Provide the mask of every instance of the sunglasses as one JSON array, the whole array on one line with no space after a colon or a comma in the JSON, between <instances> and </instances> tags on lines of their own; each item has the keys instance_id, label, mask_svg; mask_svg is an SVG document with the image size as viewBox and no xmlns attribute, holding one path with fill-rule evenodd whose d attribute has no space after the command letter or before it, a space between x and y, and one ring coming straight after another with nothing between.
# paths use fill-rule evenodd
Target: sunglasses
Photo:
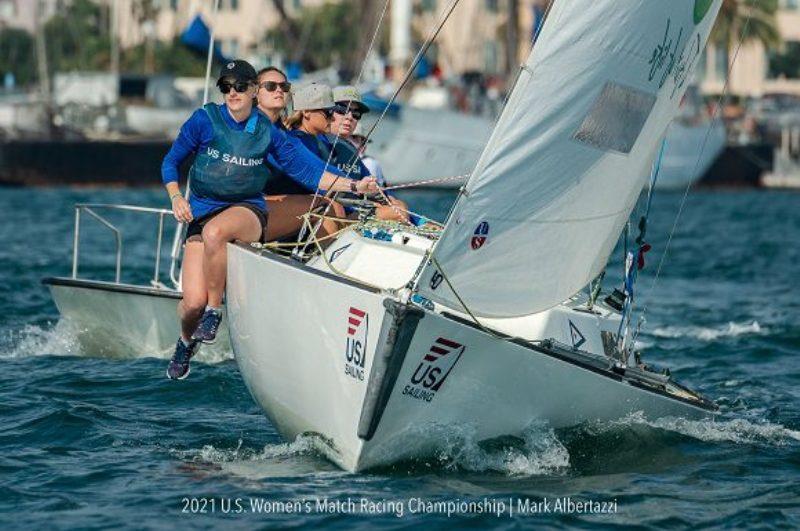
<instances>
[{"instance_id":1,"label":"sunglasses","mask_svg":"<svg viewBox=\"0 0 800 531\"><path fill-rule=\"evenodd\" d=\"M353 119L357 121L361 119L363 113L359 110L351 108L349 109L345 106L337 105L334 109L335 114L345 115L349 113Z\"/></svg>"},{"instance_id":2,"label":"sunglasses","mask_svg":"<svg viewBox=\"0 0 800 531\"><path fill-rule=\"evenodd\" d=\"M259 84L259 87L264 88L268 92L274 92L279 87L284 93L288 93L290 90L292 85L288 82L265 81Z\"/></svg>"},{"instance_id":3,"label":"sunglasses","mask_svg":"<svg viewBox=\"0 0 800 531\"><path fill-rule=\"evenodd\" d=\"M227 95L232 89L238 93L244 93L251 87L251 82L239 81L234 83L225 82L219 83L219 88L222 93Z\"/></svg>"},{"instance_id":4,"label":"sunglasses","mask_svg":"<svg viewBox=\"0 0 800 531\"><path fill-rule=\"evenodd\" d=\"M328 120L332 119L333 117L334 110L329 108L327 109L316 109L316 111L321 112L323 113Z\"/></svg>"}]
</instances>

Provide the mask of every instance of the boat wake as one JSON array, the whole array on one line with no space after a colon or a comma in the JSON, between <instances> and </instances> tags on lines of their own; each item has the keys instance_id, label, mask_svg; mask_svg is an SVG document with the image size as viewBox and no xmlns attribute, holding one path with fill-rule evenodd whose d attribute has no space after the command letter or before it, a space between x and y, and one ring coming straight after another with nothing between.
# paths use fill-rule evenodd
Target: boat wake
<instances>
[{"instance_id":1,"label":"boat wake","mask_svg":"<svg viewBox=\"0 0 800 531\"><path fill-rule=\"evenodd\" d=\"M800 442L800 431L790 429L778 424L767 422L756 422L742 418L736 418L724 420L689 420L681 418L665 418L654 420L647 420L640 411L618 421L597 425L586 429L587 433L600 434L609 431L637 425L673 432L705 442L729 442L733 443L763 446L784 446Z\"/></svg>"},{"instance_id":2,"label":"boat wake","mask_svg":"<svg viewBox=\"0 0 800 531\"><path fill-rule=\"evenodd\" d=\"M114 337L98 335L90 337L82 333L81 329L67 319L61 319L53 326L26 325L20 329L7 330L0 338L0 358L19 358L50 355L109 358L114 359L133 359L149 357L169 359L172 354L172 349L156 350L145 348L140 351L131 350L127 345L122 351L110 348L114 345L122 345ZM219 342L214 345L203 345L193 360L203 363L216 364L232 360L233 356L230 347L223 347Z\"/></svg>"},{"instance_id":3,"label":"boat wake","mask_svg":"<svg viewBox=\"0 0 800 531\"><path fill-rule=\"evenodd\" d=\"M260 449L244 447L241 438L235 448L225 448L206 445L199 449L171 450L170 453L184 463L184 467L188 468L195 472L205 471L209 476L221 473L251 480L258 480L266 478L287 477L319 473L321 471L340 471L335 466L324 459L314 447L312 437L300 436L292 442L269 444Z\"/></svg>"},{"instance_id":4,"label":"boat wake","mask_svg":"<svg viewBox=\"0 0 800 531\"><path fill-rule=\"evenodd\" d=\"M71 325L64 321L59 321L54 327L45 327L29 324L20 329L14 330L7 330L0 339L0 358L19 358L46 355L83 355L75 331Z\"/></svg>"},{"instance_id":5,"label":"boat wake","mask_svg":"<svg viewBox=\"0 0 800 531\"><path fill-rule=\"evenodd\" d=\"M441 464L450 469L458 469L476 472L496 472L510 476L527 476L562 475L568 470L570 463L569 452L557 437L554 431L545 423L532 423L520 437L510 437L480 442L476 440L474 428L468 427L458 428L446 435L444 448L436 455Z\"/></svg>"},{"instance_id":6,"label":"boat wake","mask_svg":"<svg viewBox=\"0 0 800 531\"><path fill-rule=\"evenodd\" d=\"M762 326L756 321L742 323L730 322L725 325L714 327L686 326L672 326L657 328L648 333L649 335L661 338L680 338L687 337L709 342L728 337L737 337L747 335L760 335L768 333L768 329Z\"/></svg>"}]
</instances>

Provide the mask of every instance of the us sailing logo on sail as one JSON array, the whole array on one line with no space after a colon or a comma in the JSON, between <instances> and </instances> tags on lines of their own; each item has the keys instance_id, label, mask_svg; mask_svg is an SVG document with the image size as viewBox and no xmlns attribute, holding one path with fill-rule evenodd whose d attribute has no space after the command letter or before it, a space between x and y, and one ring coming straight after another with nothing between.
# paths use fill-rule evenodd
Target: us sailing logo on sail
<instances>
[{"instance_id":1,"label":"us sailing logo on sail","mask_svg":"<svg viewBox=\"0 0 800 531\"><path fill-rule=\"evenodd\" d=\"M369 318L367 312L361 310L354 307L349 307L348 318L345 357L345 373L355 379L362 381L364 380L364 370L367 347L368 328Z\"/></svg>"},{"instance_id":2,"label":"us sailing logo on sail","mask_svg":"<svg viewBox=\"0 0 800 531\"><path fill-rule=\"evenodd\" d=\"M433 343L411 377L410 383L404 387L402 394L417 399L431 402L437 391L439 391L465 350L465 346L445 338L439 337Z\"/></svg>"},{"instance_id":3,"label":"us sailing logo on sail","mask_svg":"<svg viewBox=\"0 0 800 531\"><path fill-rule=\"evenodd\" d=\"M488 238L489 232L489 224L485 221L481 221L476 228L470 241L470 245L472 250L477 250L481 248L486 242Z\"/></svg>"}]
</instances>

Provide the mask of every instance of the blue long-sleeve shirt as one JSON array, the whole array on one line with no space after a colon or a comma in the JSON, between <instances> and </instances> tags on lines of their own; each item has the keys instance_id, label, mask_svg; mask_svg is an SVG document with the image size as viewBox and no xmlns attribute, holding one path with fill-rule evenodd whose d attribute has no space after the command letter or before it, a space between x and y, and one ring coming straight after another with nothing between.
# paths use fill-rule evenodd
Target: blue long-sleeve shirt
<instances>
[{"instance_id":1,"label":"blue long-sleeve shirt","mask_svg":"<svg viewBox=\"0 0 800 531\"><path fill-rule=\"evenodd\" d=\"M269 158L282 167L283 172L306 189L316 190L324 170L337 174L341 173L335 168L325 168L325 163L308 150L300 141L288 136L284 130L272 124L270 143L265 154L265 160ZM178 182L180 164L193 153L206 148L213 141L214 132L211 120L207 113L202 108L195 111L181 128L179 134L162 163L162 183ZM193 216L198 218L229 205L231 203L190 193L189 200ZM247 120L238 123L230 114L224 104L221 104L221 113L226 125L234 130L240 131L245 128ZM266 210L266 204L263 195L259 194L243 201Z\"/></svg>"},{"instance_id":2,"label":"blue long-sleeve shirt","mask_svg":"<svg viewBox=\"0 0 800 531\"><path fill-rule=\"evenodd\" d=\"M304 131L298 129L289 131L289 135L298 140L310 151L326 162L329 157L321 151L319 143L321 142L329 152L333 150L333 143L328 136L323 134L315 136ZM356 180L370 176L370 172L358 156L352 163L358 168L358 172L350 172L349 177ZM349 141L342 137L337 142L347 142Z\"/></svg>"}]
</instances>

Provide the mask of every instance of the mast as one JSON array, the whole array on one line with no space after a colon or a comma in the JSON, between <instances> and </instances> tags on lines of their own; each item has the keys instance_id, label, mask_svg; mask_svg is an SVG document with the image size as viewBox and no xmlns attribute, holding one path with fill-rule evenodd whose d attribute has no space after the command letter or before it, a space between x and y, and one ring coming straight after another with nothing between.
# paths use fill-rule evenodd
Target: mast
<instances>
[{"instance_id":1,"label":"mast","mask_svg":"<svg viewBox=\"0 0 800 531\"><path fill-rule=\"evenodd\" d=\"M412 8L411 0L392 0L391 5L390 59L394 78L398 80L402 79L403 74L411 57L411 30Z\"/></svg>"},{"instance_id":2,"label":"mast","mask_svg":"<svg viewBox=\"0 0 800 531\"><path fill-rule=\"evenodd\" d=\"M120 64L119 35L119 9L118 0L112 0L111 5L110 22L110 43L111 47L110 56L110 72L116 76L119 76Z\"/></svg>"},{"instance_id":3,"label":"mast","mask_svg":"<svg viewBox=\"0 0 800 531\"><path fill-rule=\"evenodd\" d=\"M36 52L37 66L39 81L39 88L45 109L47 133L51 135L54 131L53 120L54 112L52 103L49 70L47 58L45 30L44 0L38 0L36 6L36 15L37 19L35 40Z\"/></svg>"}]
</instances>

